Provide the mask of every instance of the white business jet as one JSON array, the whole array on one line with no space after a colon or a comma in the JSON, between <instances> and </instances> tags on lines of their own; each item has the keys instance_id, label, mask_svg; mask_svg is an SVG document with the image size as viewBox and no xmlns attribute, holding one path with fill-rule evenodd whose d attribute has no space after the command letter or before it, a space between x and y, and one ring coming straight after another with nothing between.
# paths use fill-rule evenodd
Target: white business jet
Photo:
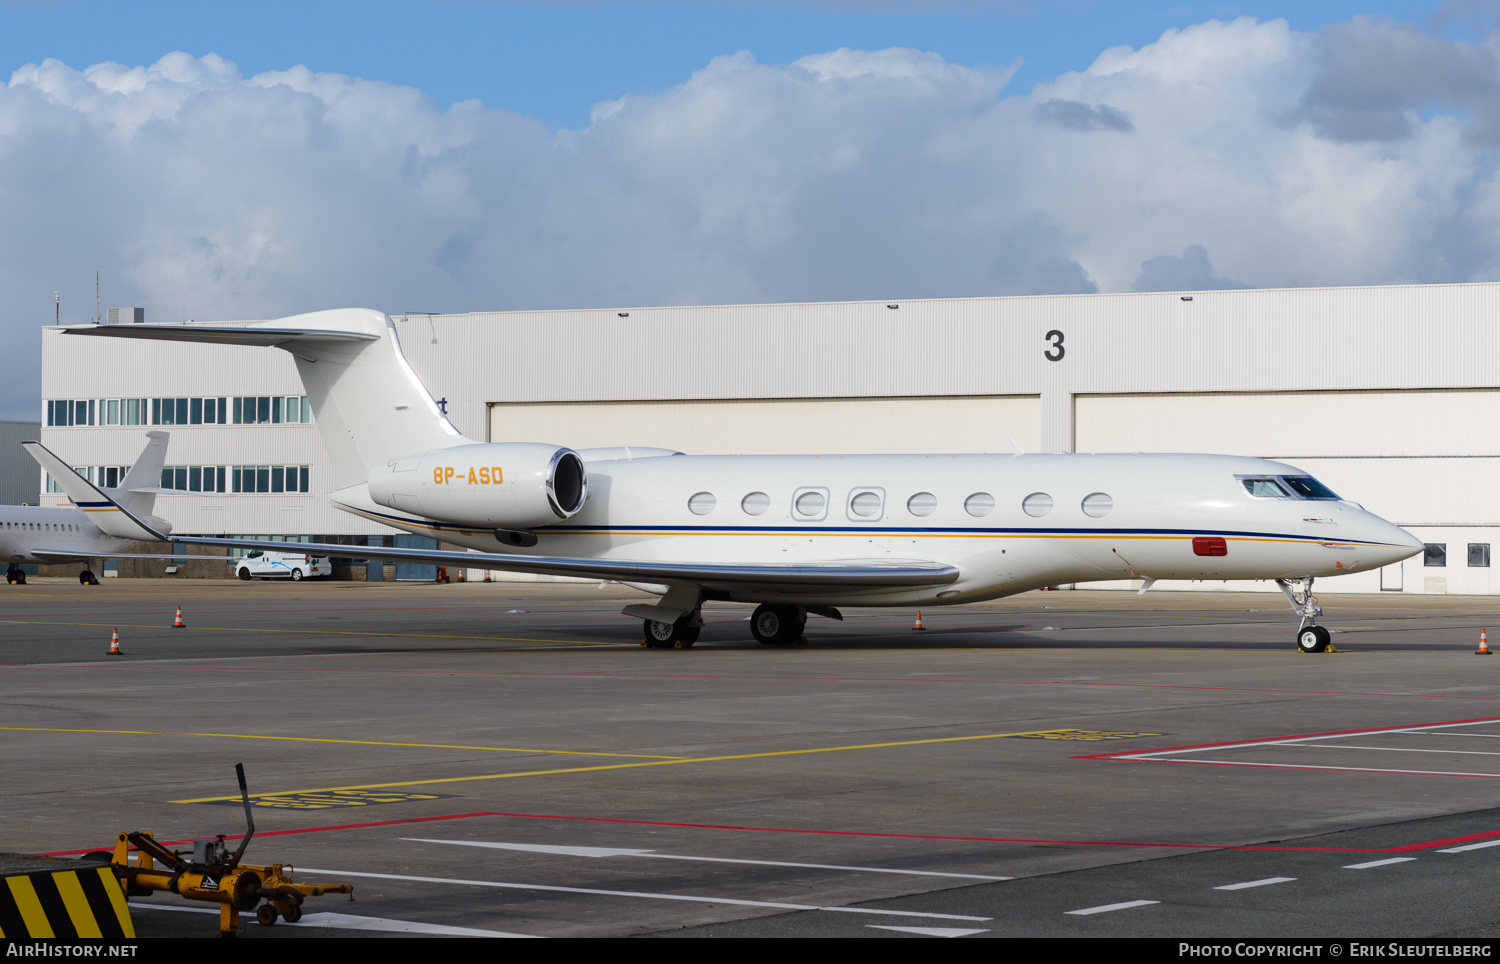
<instances>
[{"instance_id":1,"label":"white business jet","mask_svg":"<svg viewBox=\"0 0 1500 964\"><path fill-rule=\"evenodd\" d=\"M7 564L7 582L13 585L27 582L22 564L83 562L78 581L85 585L97 585L104 558L161 557L117 551L132 542L162 540L172 527L166 521L150 515L160 484L169 435L161 431L148 431L148 443L117 487L100 489L82 477L53 453L33 440L21 444L44 467L74 503L66 507L0 506L0 556Z\"/></svg>"},{"instance_id":2,"label":"white business jet","mask_svg":"<svg viewBox=\"0 0 1500 964\"><path fill-rule=\"evenodd\" d=\"M67 333L281 348L293 355L335 474L334 505L364 518L480 551L472 552L302 544L311 553L616 580L657 594L656 602L626 606L624 614L644 619L648 645L685 647L698 639L705 599L753 603L752 632L764 644L798 641L808 613L840 619L840 606L931 606L997 598L1056 584L1127 579L1270 579L1278 582L1300 619L1296 644L1305 651L1324 651L1330 639L1311 589L1315 578L1387 566L1421 550L1415 537L1337 495L1292 465L1251 458L1204 455L1020 455L688 456L666 450L627 448L576 451L553 443L478 443L458 433L407 364L391 319L377 311L341 308L236 328L201 326L85 326ZM283 543L181 537L193 544L285 548Z\"/></svg>"}]
</instances>

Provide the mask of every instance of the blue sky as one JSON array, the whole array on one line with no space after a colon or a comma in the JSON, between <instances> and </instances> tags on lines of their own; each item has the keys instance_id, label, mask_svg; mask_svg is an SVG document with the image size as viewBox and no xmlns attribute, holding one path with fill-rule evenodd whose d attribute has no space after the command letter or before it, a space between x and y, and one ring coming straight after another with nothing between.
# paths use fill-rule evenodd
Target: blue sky
<instances>
[{"instance_id":1,"label":"blue sky","mask_svg":"<svg viewBox=\"0 0 1500 964\"><path fill-rule=\"evenodd\" d=\"M1015 0L938 3L859 2L799 3L572 3L442 2L438 0L264 0L255 3L92 0L0 0L0 67L5 71L53 57L77 69L105 61L149 65L168 52L216 53L236 63L247 75L297 66L419 88L444 107L469 98L571 129L586 125L591 105L633 93L662 91L682 82L716 56L748 49L761 64L787 64L804 55L848 47L866 50L907 47L939 53L952 64L1002 67L1021 60L1011 91L1087 66L1107 47L1148 45L1168 29L1249 14L1262 20L1285 18L1300 32L1367 14L1424 24L1444 5L1437 2L1353 2L1173 3L1169 0ZM1464 33L1462 16L1448 32Z\"/></svg>"},{"instance_id":2,"label":"blue sky","mask_svg":"<svg viewBox=\"0 0 1500 964\"><path fill-rule=\"evenodd\" d=\"M1091 0L827 0L816 7L785 2L548 4L321 0L211 3L0 0L0 337L0 417L36 417L39 336L60 290L63 322L90 320L98 271L103 306L143 306L149 320L256 320L339 306L438 311L899 299L1113 291L1500 281L1500 41L1494 1L1177 4Z\"/></svg>"}]
</instances>

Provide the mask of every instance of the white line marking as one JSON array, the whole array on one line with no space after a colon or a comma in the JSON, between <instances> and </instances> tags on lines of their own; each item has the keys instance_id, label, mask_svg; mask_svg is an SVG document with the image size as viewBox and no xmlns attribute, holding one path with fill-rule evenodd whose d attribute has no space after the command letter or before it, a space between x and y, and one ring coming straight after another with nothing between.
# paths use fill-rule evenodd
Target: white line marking
<instances>
[{"instance_id":1,"label":"white line marking","mask_svg":"<svg viewBox=\"0 0 1500 964\"><path fill-rule=\"evenodd\" d=\"M1449 737L1480 738L1500 738L1500 734L1476 733L1462 733L1456 732L1444 733L1437 731L1431 731L1430 733L1426 732L1421 733L1421 735L1437 735ZM1397 732L1404 733L1413 731L1402 730Z\"/></svg>"},{"instance_id":2,"label":"white line marking","mask_svg":"<svg viewBox=\"0 0 1500 964\"><path fill-rule=\"evenodd\" d=\"M1343 869L1367 869L1416 860L1418 858L1408 857L1396 857L1349 865L1345 865Z\"/></svg>"},{"instance_id":3,"label":"white line marking","mask_svg":"<svg viewBox=\"0 0 1500 964\"><path fill-rule=\"evenodd\" d=\"M1298 745L1308 748L1345 749L1368 750L1387 752L1431 753L1438 754L1481 755L1500 756L1500 751L1465 751L1442 749L1391 747L1377 747L1340 744L1324 744L1304 743Z\"/></svg>"},{"instance_id":4,"label":"white line marking","mask_svg":"<svg viewBox=\"0 0 1500 964\"><path fill-rule=\"evenodd\" d=\"M1152 761L1166 757L1195 753L1303 743L1310 740L1333 740L1391 733L1410 734L1436 730L1493 724L1498 721L1492 719L1454 724L1436 724L1427 726L1355 731L1347 734L1331 734L1324 736L1304 736L1281 739L1193 747L1118 756L1114 759L1127 760Z\"/></svg>"},{"instance_id":5,"label":"white line marking","mask_svg":"<svg viewBox=\"0 0 1500 964\"><path fill-rule=\"evenodd\" d=\"M1231 891L1246 889L1294 881L1298 878L1280 877L1275 877L1258 880L1218 886L1212 889Z\"/></svg>"},{"instance_id":6,"label":"white line marking","mask_svg":"<svg viewBox=\"0 0 1500 964\"><path fill-rule=\"evenodd\" d=\"M932 937L952 938L987 933L987 929L940 928L934 927L913 927L878 925L865 925L870 928L909 933Z\"/></svg>"},{"instance_id":7,"label":"white line marking","mask_svg":"<svg viewBox=\"0 0 1500 964\"><path fill-rule=\"evenodd\" d=\"M549 885L399 875L299 867L300 871L307 874L331 874L364 878L522 890L528 890L665 900L796 910L807 910L984 922L994 919L989 917L900 911L759 901L721 897L671 894L568 887Z\"/></svg>"},{"instance_id":8,"label":"white line marking","mask_svg":"<svg viewBox=\"0 0 1500 964\"><path fill-rule=\"evenodd\" d=\"M501 938L530 938L536 936L524 934L368 917L327 912L305 914L294 927L320 927L369 931L414 933L449 936L467 936ZM130 908L218 915L217 909L130 902Z\"/></svg>"},{"instance_id":9,"label":"white line marking","mask_svg":"<svg viewBox=\"0 0 1500 964\"><path fill-rule=\"evenodd\" d=\"M1083 916L1110 912L1144 906L1158 904L1160 901L1148 900L1135 900L1064 912L1067 914Z\"/></svg>"},{"instance_id":10,"label":"white line marking","mask_svg":"<svg viewBox=\"0 0 1500 964\"><path fill-rule=\"evenodd\" d=\"M1199 760L1193 761L1161 760L1148 762L1168 762L1275 768L1398 774L1432 776L1452 776L1486 778L1500 778L1500 774L1492 772L1464 771L1436 771L1367 766L1358 767L1325 765L1257 762L1238 760Z\"/></svg>"},{"instance_id":11,"label":"white line marking","mask_svg":"<svg viewBox=\"0 0 1500 964\"><path fill-rule=\"evenodd\" d=\"M753 865L928 876L994 881L1012 880L1012 877L860 866L835 865L668 854L641 849L584 847L418 838L400 838L407 841L457 845L486 848L535 852L587 857L637 856L664 859Z\"/></svg>"},{"instance_id":12,"label":"white line marking","mask_svg":"<svg viewBox=\"0 0 1500 964\"><path fill-rule=\"evenodd\" d=\"M403 841L459 845L484 848L543 853L556 855L601 858L621 856L640 856L653 854L651 850L635 849L531 844L416 838L401 838Z\"/></svg>"},{"instance_id":13,"label":"white line marking","mask_svg":"<svg viewBox=\"0 0 1500 964\"><path fill-rule=\"evenodd\" d=\"M1457 853L1493 847L1500 846L1500 839L1493 839L1491 840L1444 849L1437 851L1443 853Z\"/></svg>"}]
</instances>

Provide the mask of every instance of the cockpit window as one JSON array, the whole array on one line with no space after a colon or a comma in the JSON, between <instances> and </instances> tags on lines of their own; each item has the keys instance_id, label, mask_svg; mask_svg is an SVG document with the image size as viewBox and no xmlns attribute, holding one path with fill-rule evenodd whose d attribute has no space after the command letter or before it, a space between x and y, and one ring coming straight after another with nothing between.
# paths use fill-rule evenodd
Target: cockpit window
<instances>
[{"instance_id":1,"label":"cockpit window","mask_svg":"<svg viewBox=\"0 0 1500 964\"><path fill-rule=\"evenodd\" d=\"M1287 499L1292 497L1284 487L1274 478L1262 478L1246 477L1241 480L1246 490L1251 496L1259 498L1266 498Z\"/></svg>"},{"instance_id":2,"label":"cockpit window","mask_svg":"<svg viewBox=\"0 0 1500 964\"><path fill-rule=\"evenodd\" d=\"M1291 477L1283 477L1283 481L1296 492L1305 499L1318 500L1339 500L1338 496L1319 481L1309 476L1295 476Z\"/></svg>"}]
</instances>

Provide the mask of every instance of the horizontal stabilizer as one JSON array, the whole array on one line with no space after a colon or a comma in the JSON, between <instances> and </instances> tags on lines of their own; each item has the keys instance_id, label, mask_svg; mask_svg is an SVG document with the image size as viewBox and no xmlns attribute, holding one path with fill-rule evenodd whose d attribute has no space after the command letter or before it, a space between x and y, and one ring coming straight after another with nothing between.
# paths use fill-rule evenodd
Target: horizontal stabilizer
<instances>
[{"instance_id":1,"label":"horizontal stabilizer","mask_svg":"<svg viewBox=\"0 0 1500 964\"><path fill-rule=\"evenodd\" d=\"M220 327L208 325L139 325L87 325L65 327L63 333L108 337L223 344L253 347L287 347L297 343L352 343L378 341L379 335L354 331L296 329L255 326L251 327Z\"/></svg>"},{"instance_id":2,"label":"horizontal stabilizer","mask_svg":"<svg viewBox=\"0 0 1500 964\"><path fill-rule=\"evenodd\" d=\"M959 578L959 569L944 564L867 562L863 561L806 565L708 564L519 555L441 550L190 537L172 538L173 543L304 553L311 555L418 563L634 582L687 583L724 591L795 593L810 590L877 590L908 587L917 588L951 584Z\"/></svg>"}]
</instances>

